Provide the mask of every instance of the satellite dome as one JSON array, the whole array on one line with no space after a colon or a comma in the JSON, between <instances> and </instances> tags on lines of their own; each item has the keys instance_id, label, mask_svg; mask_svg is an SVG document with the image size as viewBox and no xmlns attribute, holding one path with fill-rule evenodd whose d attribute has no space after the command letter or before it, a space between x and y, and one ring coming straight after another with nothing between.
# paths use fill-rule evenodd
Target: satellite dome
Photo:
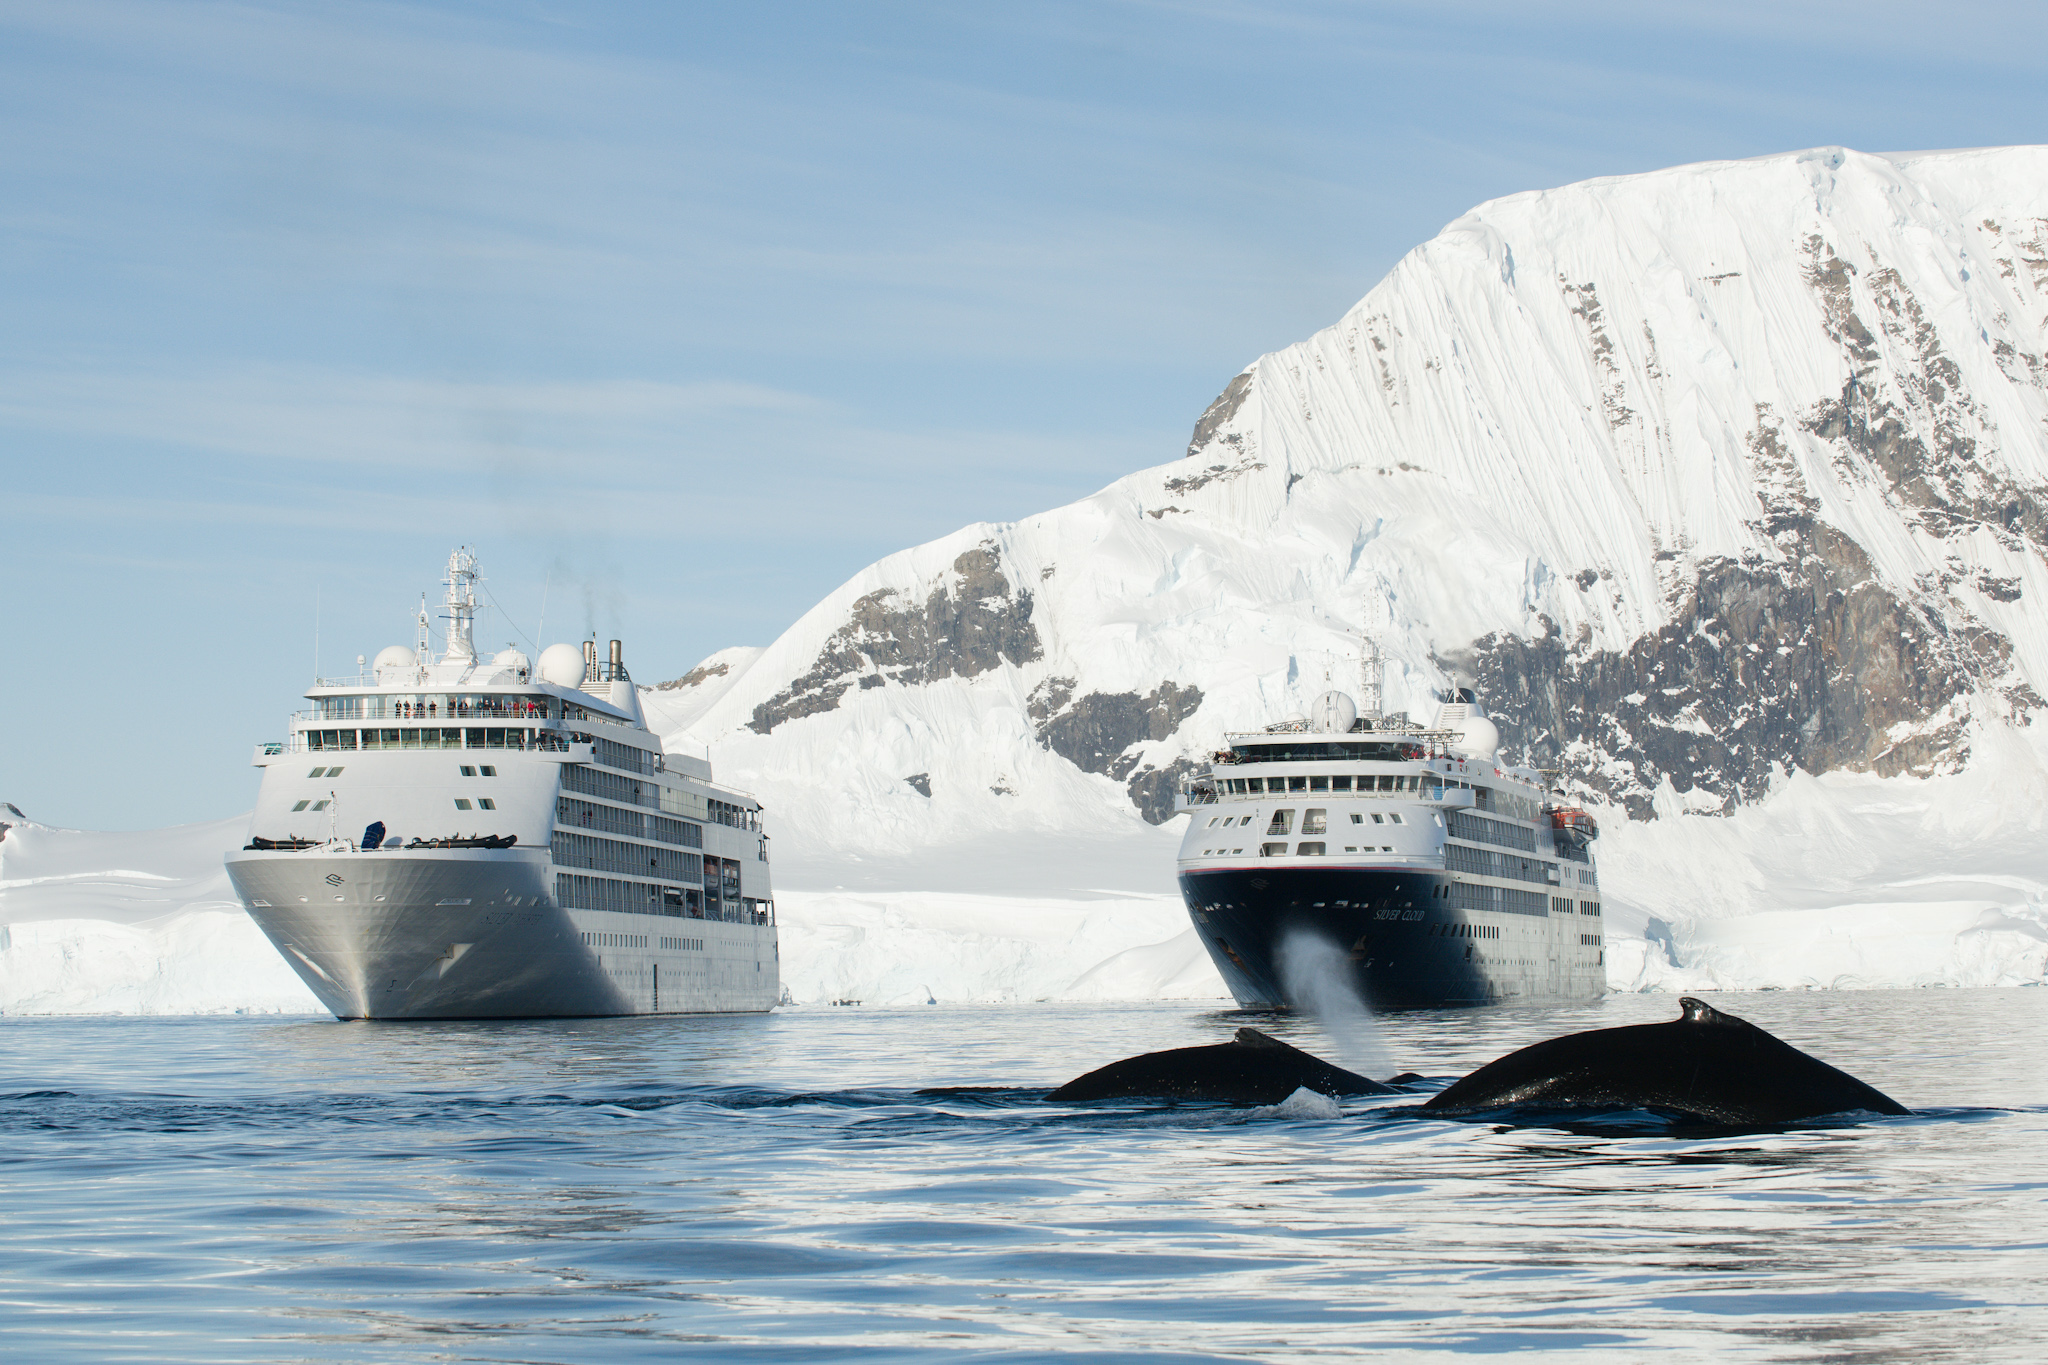
<instances>
[{"instance_id":1,"label":"satellite dome","mask_svg":"<svg viewBox=\"0 0 2048 1365\"><path fill-rule=\"evenodd\" d=\"M528 670L529 661L526 655L516 648L509 647L493 657L492 662L494 666L521 671Z\"/></svg>"},{"instance_id":2,"label":"satellite dome","mask_svg":"<svg viewBox=\"0 0 2048 1365\"><path fill-rule=\"evenodd\" d=\"M1489 720L1482 716L1469 716L1456 723L1457 737L1450 746L1453 753L1460 757L1469 759L1492 760L1497 753L1500 741L1499 729Z\"/></svg>"},{"instance_id":3,"label":"satellite dome","mask_svg":"<svg viewBox=\"0 0 2048 1365\"><path fill-rule=\"evenodd\" d=\"M548 647L541 653L537 672L541 680L563 687L580 687L585 678L585 660L582 650L575 644L559 643Z\"/></svg>"},{"instance_id":4,"label":"satellite dome","mask_svg":"<svg viewBox=\"0 0 2048 1365\"><path fill-rule=\"evenodd\" d=\"M387 669L403 670L413 668L417 662L413 649L403 645L393 645L380 650L375 657L372 667L374 672L380 673Z\"/></svg>"},{"instance_id":5,"label":"satellite dome","mask_svg":"<svg viewBox=\"0 0 2048 1365\"><path fill-rule=\"evenodd\" d=\"M1357 718L1358 712L1355 702L1342 691L1330 690L1320 695L1313 703L1310 710L1311 728L1319 732L1340 733L1349 732Z\"/></svg>"}]
</instances>

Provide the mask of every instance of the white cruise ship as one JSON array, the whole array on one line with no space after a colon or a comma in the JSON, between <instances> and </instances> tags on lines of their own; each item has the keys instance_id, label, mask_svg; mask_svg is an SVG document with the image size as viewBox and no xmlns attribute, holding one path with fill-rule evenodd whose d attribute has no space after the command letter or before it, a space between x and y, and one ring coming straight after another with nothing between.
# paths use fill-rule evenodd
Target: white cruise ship
<instances>
[{"instance_id":1,"label":"white cruise ship","mask_svg":"<svg viewBox=\"0 0 2048 1365\"><path fill-rule=\"evenodd\" d=\"M1426 726L1377 712L1374 650L1369 656L1366 715L1341 691L1319 697L1312 714L1229 737L1206 773L1185 785L1182 806L1192 817L1178 856L1179 883L1194 926L1237 1002L1245 1008L1300 1008L1296 995L1316 984L1287 966L1290 943L1298 934L1320 939L1341 957L1360 996L1378 1009L1589 999L1605 992L1603 921L1592 844L1598 829L1590 814L1546 790L1541 772L1502 763L1497 729L1464 690Z\"/></svg>"},{"instance_id":2,"label":"white cruise ship","mask_svg":"<svg viewBox=\"0 0 2048 1365\"><path fill-rule=\"evenodd\" d=\"M748 795L715 785L707 760L665 753L646 723L616 639L602 659L594 643L551 645L533 662L513 648L484 659L474 646L476 561L465 548L448 561L446 649L435 658L423 604L416 645L384 648L354 679L316 681L284 741L257 746L254 763L264 770L247 847L226 857L227 871L246 909L327 1008L343 1019L446 1019L768 1011L780 998L779 951L761 806Z\"/></svg>"}]
</instances>

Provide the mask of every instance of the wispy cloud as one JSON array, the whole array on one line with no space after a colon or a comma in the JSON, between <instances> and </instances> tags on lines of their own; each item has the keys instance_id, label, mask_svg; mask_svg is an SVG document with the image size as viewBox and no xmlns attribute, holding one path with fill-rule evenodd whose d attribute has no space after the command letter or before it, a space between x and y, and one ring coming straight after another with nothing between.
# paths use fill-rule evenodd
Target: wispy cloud
<instances>
[{"instance_id":1,"label":"wispy cloud","mask_svg":"<svg viewBox=\"0 0 2048 1365\"><path fill-rule=\"evenodd\" d=\"M19 373L0 378L0 425L22 430L114 437L148 446L284 461L441 471L474 466L480 457L639 459L707 417L745 414L817 412L822 405L808 396L732 380L670 383L625 379L520 383L441 380L294 367L260 367L236 372L175 374Z\"/></svg>"}]
</instances>

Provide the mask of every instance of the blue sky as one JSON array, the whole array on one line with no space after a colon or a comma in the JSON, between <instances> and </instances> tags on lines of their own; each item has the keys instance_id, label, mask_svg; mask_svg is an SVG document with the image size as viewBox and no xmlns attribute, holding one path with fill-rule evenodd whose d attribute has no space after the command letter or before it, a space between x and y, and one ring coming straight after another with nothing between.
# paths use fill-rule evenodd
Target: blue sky
<instances>
[{"instance_id":1,"label":"blue sky","mask_svg":"<svg viewBox=\"0 0 2048 1365\"><path fill-rule=\"evenodd\" d=\"M476 545L498 603L486 641L531 635L547 588L549 638L621 635L642 681L673 677L717 647L767 641L838 583L880 556L975 521L1021 517L1178 455L1205 403L1247 362L1331 322L1409 249L1480 200L1595 176L1836 143L1873 151L2048 141L2048 17L2039 5L801 4L0 3L0 560L8 638L0 797L53 824L124 829L223 817L251 804L250 744L279 735L318 658L332 672L407 635L410 609L458 541Z\"/></svg>"}]
</instances>

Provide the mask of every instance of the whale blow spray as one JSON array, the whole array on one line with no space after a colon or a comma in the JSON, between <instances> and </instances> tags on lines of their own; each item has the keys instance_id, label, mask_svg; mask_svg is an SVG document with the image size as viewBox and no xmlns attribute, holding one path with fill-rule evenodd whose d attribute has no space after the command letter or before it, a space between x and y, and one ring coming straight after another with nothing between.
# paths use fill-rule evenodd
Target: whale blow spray
<instances>
[{"instance_id":1,"label":"whale blow spray","mask_svg":"<svg viewBox=\"0 0 2048 1365\"><path fill-rule=\"evenodd\" d=\"M1371 1012L1355 986L1345 951L1326 937L1302 928L1284 934L1275 959L1284 993L1297 1009L1315 1019L1324 1028L1347 1068L1367 1074L1384 1074L1393 1068Z\"/></svg>"}]
</instances>

